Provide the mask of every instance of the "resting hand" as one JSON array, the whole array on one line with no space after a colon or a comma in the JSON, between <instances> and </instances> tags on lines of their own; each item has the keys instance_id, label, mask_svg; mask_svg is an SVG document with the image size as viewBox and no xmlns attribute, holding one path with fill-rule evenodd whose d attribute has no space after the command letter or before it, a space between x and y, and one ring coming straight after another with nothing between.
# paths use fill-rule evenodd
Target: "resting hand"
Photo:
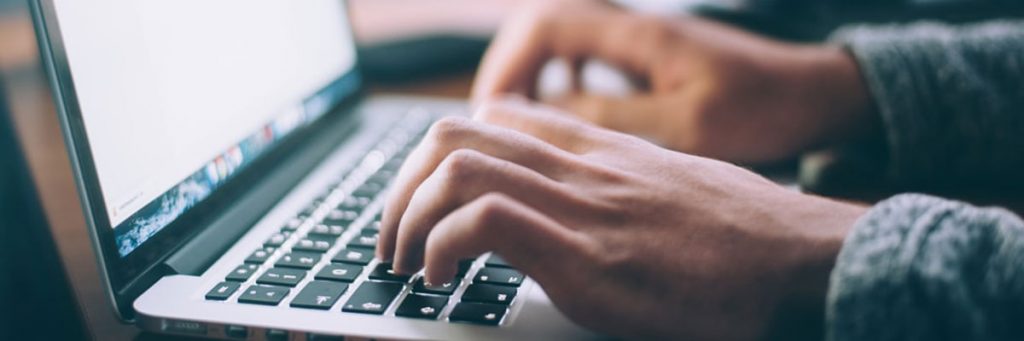
<instances>
[{"instance_id":1,"label":"resting hand","mask_svg":"<svg viewBox=\"0 0 1024 341\"><path fill-rule=\"evenodd\" d=\"M550 101L590 121L609 128L650 138L666 147L686 152L735 162L754 163L777 161L819 146L847 141L871 133L877 124L870 110L871 102L853 59L839 47L789 44L760 37L726 25L699 18L662 18L629 13L600 1L539 1L511 17L497 35L485 57L474 84L473 99L480 100L511 93L534 97L534 89L541 67L552 58L565 59L574 71L587 59L599 59L618 67L638 82L639 92L628 97L609 97L585 93L580 89Z\"/></svg>"},{"instance_id":2,"label":"resting hand","mask_svg":"<svg viewBox=\"0 0 1024 341\"><path fill-rule=\"evenodd\" d=\"M793 307L817 307L820 316L829 271L846 231L865 208L807 195L785 189L753 173L730 164L662 149L641 139L600 128L521 100L484 103L474 119L448 118L436 123L400 170L386 203L378 249L379 258L393 260L396 272L411 273L424 267L427 282L445 283L455 276L458 260L493 250L538 282L562 311L580 324L615 336L636 338L707 339L753 339L769 331L771 317Z\"/></svg>"}]
</instances>

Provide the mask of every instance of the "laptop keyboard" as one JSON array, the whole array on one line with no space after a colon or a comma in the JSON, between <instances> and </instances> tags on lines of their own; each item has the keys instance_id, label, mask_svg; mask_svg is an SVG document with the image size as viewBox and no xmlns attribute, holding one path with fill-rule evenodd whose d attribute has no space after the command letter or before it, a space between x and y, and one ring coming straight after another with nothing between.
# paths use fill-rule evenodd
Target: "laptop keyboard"
<instances>
[{"instance_id":1,"label":"laptop keyboard","mask_svg":"<svg viewBox=\"0 0 1024 341\"><path fill-rule=\"evenodd\" d=\"M390 265L374 258L380 223L382 194L398 170L404 159L423 136L429 120L420 118L394 128L355 168L266 240L261 248L255 250L204 296L206 300L248 304L279 306L298 309L336 310L341 313L368 314L497 326L501 324L525 277L496 255L486 255L460 261L458 275L448 283L427 287L420 273L412 276L394 274Z\"/></svg>"}]
</instances>

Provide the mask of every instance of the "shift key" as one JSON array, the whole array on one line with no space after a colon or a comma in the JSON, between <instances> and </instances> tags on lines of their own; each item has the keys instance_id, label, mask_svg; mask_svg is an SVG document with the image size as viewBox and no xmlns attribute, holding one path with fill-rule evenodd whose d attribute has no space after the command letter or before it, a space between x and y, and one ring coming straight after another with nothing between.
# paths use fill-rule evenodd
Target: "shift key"
<instances>
[{"instance_id":1,"label":"shift key","mask_svg":"<svg viewBox=\"0 0 1024 341\"><path fill-rule=\"evenodd\" d=\"M402 290L405 285L401 283L385 282L364 282L353 294L344 306L342 310L346 312L350 312L380 315L384 313L391 303Z\"/></svg>"}]
</instances>

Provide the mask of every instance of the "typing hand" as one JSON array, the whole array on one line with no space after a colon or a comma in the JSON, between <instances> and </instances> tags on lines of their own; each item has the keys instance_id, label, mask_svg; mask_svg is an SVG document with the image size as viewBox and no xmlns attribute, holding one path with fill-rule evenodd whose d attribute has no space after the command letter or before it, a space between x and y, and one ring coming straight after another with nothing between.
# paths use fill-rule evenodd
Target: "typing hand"
<instances>
[{"instance_id":1,"label":"typing hand","mask_svg":"<svg viewBox=\"0 0 1024 341\"><path fill-rule=\"evenodd\" d=\"M801 310L821 319L828 274L846 231L865 208L789 191L755 174L730 164L662 149L638 138L600 128L520 99L483 103L474 119L448 118L436 123L399 172L386 204L377 252L380 258L393 260L396 272L412 273L424 267L428 282L441 283L455 275L458 260L493 250L537 281L565 314L582 325L614 336L643 339L753 339L770 331L773 316L796 316Z\"/></svg>"},{"instance_id":2,"label":"typing hand","mask_svg":"<svg viewBox=\"0 0 1024 341\"><path fill-rule=\"evenodd\" d=\"M538 1L510 18L496 37L483 62L474 85L474 99L479 100L510 93L532 97L541 67L552 58L563 58L576 73L585 60L600 59L621 69L635 80L640 90L628 97L609 97L586 93L579 89L549 102L602 126L650 138L666 147L685 152L736 162L754 163L776 161L822 145L847 141L873 132L878 120L870 113L871 102L853 59L838 47L798 45L769 40L726 25L699 18L662 18L629 13L600 1Z\"/></svg>"}]
</instances>

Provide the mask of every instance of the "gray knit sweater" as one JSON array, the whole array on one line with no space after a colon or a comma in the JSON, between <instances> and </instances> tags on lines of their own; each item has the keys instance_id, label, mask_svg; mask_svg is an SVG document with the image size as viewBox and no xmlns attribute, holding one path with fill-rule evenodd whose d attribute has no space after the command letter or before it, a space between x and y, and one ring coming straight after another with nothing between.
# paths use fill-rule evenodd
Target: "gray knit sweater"
<instances>
[{"instance_id":1,"label":"gray knit sweater","mask_svg":"<svg viewBox=\"0 0 1024 341\"><path fill-rule=\"evenodd\" d=\"M833 340L1024 340L1024 223L1012 213L1001 209L972 207L966 204L923 195L903 194L879 203L860 219L845 242L832 274L827 303L827 339ZM956 27L927 23L904 26L851 27L836 33L832 40L848 46L860 65L885 127L889 156L889 172L893 178L906 183L927 184L973 179L1018 185L1024 173L1024 22L1003 21Z\"/></svg>"}]
</instances>

